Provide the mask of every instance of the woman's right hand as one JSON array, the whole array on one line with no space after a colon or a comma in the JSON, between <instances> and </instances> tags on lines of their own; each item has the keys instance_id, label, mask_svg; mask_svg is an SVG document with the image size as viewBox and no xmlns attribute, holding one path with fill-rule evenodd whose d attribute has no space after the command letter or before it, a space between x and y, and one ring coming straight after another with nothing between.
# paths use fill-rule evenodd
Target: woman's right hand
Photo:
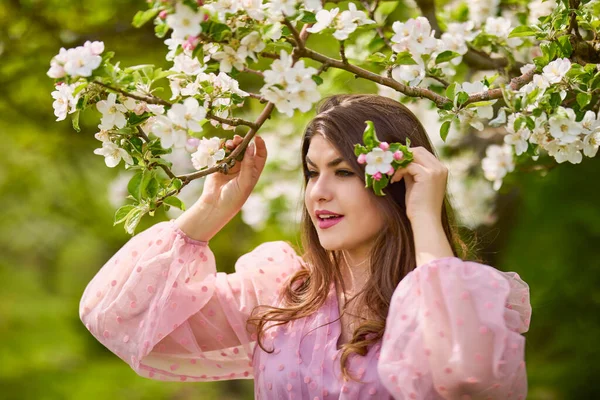
<instances>
[{"instance_id":1,"label":"woman's right hand","mask_svg":"<svg viewBox=\"0 0 600 400\"><path fill-rule=\"evenodd\" d=\"M255 136L254 142L250 142L245 151L244 156L242 161L237 161L233 168L229 169L227 175L221 172L216 172L207 176L204 185L202 194L199 201L209 205L220 212L227 214L232 218L238 213L248 198L257 183L266 163L267 155L267 150L264 140L259 136ZM233 139L227 140L225 144L228 150L232 151L240 145L243 140L241 136L235 135Z\"/></svg>"}]
</instances>

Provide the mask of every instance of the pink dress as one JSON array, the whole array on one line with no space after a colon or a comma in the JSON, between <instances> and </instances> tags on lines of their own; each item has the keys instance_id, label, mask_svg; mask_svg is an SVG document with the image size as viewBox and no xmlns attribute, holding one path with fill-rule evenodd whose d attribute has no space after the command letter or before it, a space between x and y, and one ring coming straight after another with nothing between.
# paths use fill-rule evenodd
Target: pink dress
<instances>
[{"instance_id":1,"label":"pink dress","mask_svg":"<svg viewBox=\"0 0 600 400\"><path fill-rule=\"evenodd\" d=\"M340 374L339 351L336 346L341 330L335 288L331 287L327 301L317 313L268 332L264 345L274 353L266 353L256 345L256 334L247 332L246 320L253 308L260 304L274 304L280 287L301 265L302 260L285 241L265 242L237 260L233 274L216 272L215 259L207 243L190 239L171 221L159 223L133 237L107 262L86 287L80 303L80 318L95 338L126 362L141 376L157 380L198 382L234 379L254 379L257 399L513 399L525 399L527 391L523 333L528 330L531 312L528 286L515 272L501 272L489 266L452 257L434 260L409 273L398 285L392 297L384 337L363 356L355 355L349 359L349 370L363 382L344 382Z\"/></svg>"}]
</instances>

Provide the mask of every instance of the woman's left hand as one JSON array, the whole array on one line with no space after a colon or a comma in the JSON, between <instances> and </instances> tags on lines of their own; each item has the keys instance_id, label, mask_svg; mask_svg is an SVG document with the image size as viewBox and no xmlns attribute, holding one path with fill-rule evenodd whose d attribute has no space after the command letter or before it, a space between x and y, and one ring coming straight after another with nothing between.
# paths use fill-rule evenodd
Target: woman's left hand
<instances>
[{"instance_id":1,"label":"woman's left hand","mask_svg":"<svg viewBox=\"0 0 600 400\"><path fill-rule=\"evenodd\" d=\"M406 210L408 218L412 221L422 218L429 218L434 217L436 221L441 219L442 206L447 184L448 170L433 154L423 147L415 147L410 149L413 153L413 161L406 167L397 169L391 180L391 184L404 179L406 187Z\"/></svg>"}]
</instances>

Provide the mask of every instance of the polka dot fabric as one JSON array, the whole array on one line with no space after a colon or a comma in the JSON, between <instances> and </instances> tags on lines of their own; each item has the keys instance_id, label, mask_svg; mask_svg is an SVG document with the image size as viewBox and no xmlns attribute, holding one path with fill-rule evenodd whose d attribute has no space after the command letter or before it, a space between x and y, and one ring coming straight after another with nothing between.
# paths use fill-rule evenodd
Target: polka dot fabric
<instances>
[{"instance_id":1,"label":"polka dot fabric","mask_svg":"<svg viewBox=\"0 0 600 400\"><path fill-rule=\"evenodd\" d=\"M254 379L256 399L514 399L525 399L527 390L523 333L527 331L531 315L528 286L513 272L501 272L489 266L453 258L439 259L418 267L401 281L392 298L383 339L370 347L364 356L352 355L348 361L349 371L363 382L342 381L337 343L341 333L337 300L333 284L323 307L313 315L267 331L264 344L272 353L265 352L256 345L256 332L246 331L246 320L255 305L278 305L278 294L285 281L302 266L302 260L285 241L264 243L238 259L233 274L217 273L214 257L207 243L190 239L170 221L158 224L136 235L107 262L87 286L81 299L80 314L83 323L100 342L125 361L141 376L157 380L197 382L232 379Z\"/></svg>"}]
</instances>

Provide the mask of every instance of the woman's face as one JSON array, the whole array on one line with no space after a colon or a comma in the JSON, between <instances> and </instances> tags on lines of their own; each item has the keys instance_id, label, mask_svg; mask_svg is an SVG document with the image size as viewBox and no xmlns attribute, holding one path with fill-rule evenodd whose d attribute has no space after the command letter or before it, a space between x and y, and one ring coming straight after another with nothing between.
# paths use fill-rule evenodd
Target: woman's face
<instances>
[{"instance_id":1,"label":"woman's face","mask_svg":"<svg viewBox=\"0 0 600 400\"><path fill-rule=\"evenodd\" d=\"M377 207L372 193L365 187L364 178L354 173L348 163L342 159L336 148L320 135L314 135L311 140L306 158L309 176L305 196L305 205L318 234L321 245L327 250L346 250L351 260L358 263L367 257L373 241L384 226L383 216ZM323 210L342 215L336 224L329 227L321 226L325 221L319 219L315 213Z\"/></svg>"}]
</instances>

